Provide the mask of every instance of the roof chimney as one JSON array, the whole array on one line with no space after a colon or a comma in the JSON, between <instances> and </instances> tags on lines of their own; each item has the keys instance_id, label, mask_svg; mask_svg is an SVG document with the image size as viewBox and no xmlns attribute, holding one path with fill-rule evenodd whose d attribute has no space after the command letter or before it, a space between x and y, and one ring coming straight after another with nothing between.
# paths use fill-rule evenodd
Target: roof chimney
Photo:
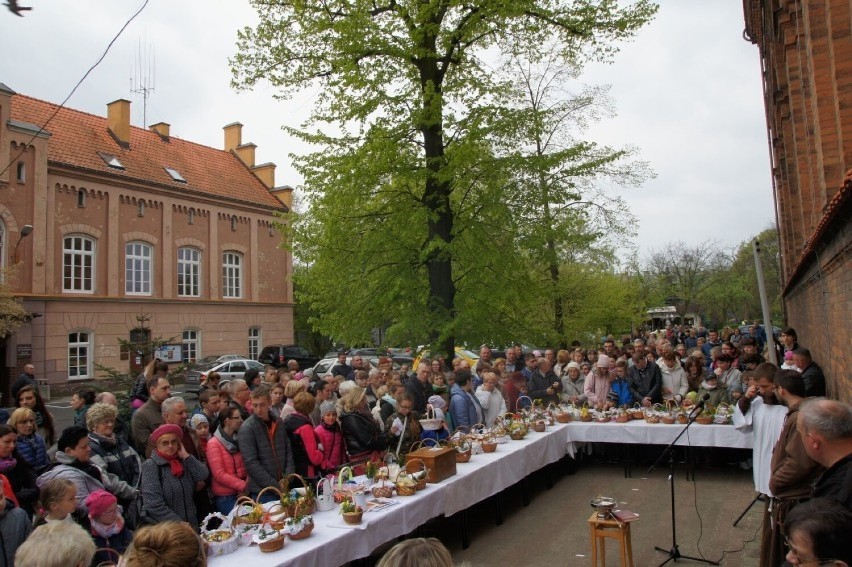
<instances>
[{"instance_id":1,"label":"roof chimney","mask_svg":"<svg viewBox=\"0 0 852 567\"><path fill-rule=\"evenodd\" d=\"M170 124L163 122L159 122L148 127L150 130L156 133L165 141L169 141L170 131Z\"/></svg>"},{"instance_id":2,"label":"roof chimney","mask_svg":"<svg viewBox=\"0 0 852 567\"><path fill-rule=\"evenodd\" d=\"M251 170L264 184L268 189L272 189L274 186L274 179L276 166L274 163L269 162L252 167Z\"/></svg>"},{"instance_id":3,"label":"roof chimney","mask_svg":"<svg viewBox=\"0 0 852 567\"><path fill-rule=\"evenodd\" d=\"M228 152L234 150L241 145L241 136L242 124L238 122L234 122L223 127L224 133L224 151Z\"/></svg>"},{"instance_id":4,"label":"roof chimney","mask_svg":"<svg viewBox=\"0 0 852 567\"><path fill-rule=\"evenodd\" d=\"M125 99L119 99L107 104L107 108L108 128L113 136L121 145L125 146L129 145L130 127L130 106L131 102Z\"/></svg>"},{"instance_id":5,"label":"roof chimney","mask_svg":"<svg viewBox=\"0 0 852 567\"><path fill-rule=\"evenodd\" d=\"M255 151L257 146L252 143L240 144L235 149L236 155L250 168L254 167L255 163Z\"/></svg>"},{"instance_id":6,"label":"roof chimney","mask_svg":"<svg viewBox=\"0 0 852 567\"><path fill-rule=\"evenodd\" d=\"M293 187L286 185L278 187L270 189L270 193L278 199L282 204L286 206L288 210L292 210L292 199Z\"/></svg>"}]
</instances>

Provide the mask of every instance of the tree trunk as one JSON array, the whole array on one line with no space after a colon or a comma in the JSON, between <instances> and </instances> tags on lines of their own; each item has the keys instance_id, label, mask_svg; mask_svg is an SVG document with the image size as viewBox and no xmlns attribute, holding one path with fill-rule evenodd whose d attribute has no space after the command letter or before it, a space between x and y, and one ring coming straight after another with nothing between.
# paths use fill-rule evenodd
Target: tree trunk
<instances>
[{"instance_id":1,"label":"tree trunk","mask_svg":"<svg viewBox=\"0 0 852 567\"><path fill-rule=\"evenodd\" d=\"M425 246L428 251L425 260L429 285L427 308L439 323L433 328L430 343L436 342L441 336L439 330L452 322L455 316L455 300L456 288L452 275L452 255L448 249L453 239L454 218L450 200L452 185L441 172L446 166L443 137L443 109L441 79L436 58L432 55L419 60L422 102L422 112L419 129L423 137L427 174L422 202L429 212L427 241ZM454 353L455 341L454 332L445 333L438 347L451 363ZM435 37L425 33L423 43L424 53L435 53Z\"/></svg>"}]
</instances>

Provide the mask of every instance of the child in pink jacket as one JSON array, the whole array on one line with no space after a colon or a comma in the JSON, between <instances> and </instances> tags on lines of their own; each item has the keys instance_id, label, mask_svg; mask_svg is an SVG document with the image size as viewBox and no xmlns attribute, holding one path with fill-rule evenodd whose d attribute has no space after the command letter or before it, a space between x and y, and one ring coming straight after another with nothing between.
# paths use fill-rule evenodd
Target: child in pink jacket
<instances>
[{"instance_id":1,"label":"child in pink jacket","mask_svg":"<svg viewBox=\"0 0 852 567\"><path fill-rule=\"evenodd\" d=\"M320 405L321 423L315 427L315 431L321 442L324 457L321 467L322 470L328 470L342 465L346 460L345 450L340 425L337 420L337 410L334 402L326 401Z\"/></svg>"}]
</instances>

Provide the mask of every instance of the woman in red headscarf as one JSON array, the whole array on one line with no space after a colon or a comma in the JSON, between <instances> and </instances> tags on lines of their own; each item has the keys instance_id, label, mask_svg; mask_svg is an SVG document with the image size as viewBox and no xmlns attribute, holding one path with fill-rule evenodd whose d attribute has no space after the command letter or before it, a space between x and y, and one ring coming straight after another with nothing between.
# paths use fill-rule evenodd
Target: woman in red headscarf
<instances>
[{"instance_id":1,"label":"woman in red headscarf","mask_svg":"<svg viewBox=\"0 0 852 567\"><path fill-rule=\"evenodd\" d=\"M155 447L150 456L142 465L140 498L143 497L142 508L143 521L153 523L171 520L187 522L197 531L198 523L193 496L196 482L208 480L209 472L208 468L193 456L188 454L181 441L183 433L179 426L172 424L164 424L157 428L150 437Z\"/></svg>"}]
</instances>

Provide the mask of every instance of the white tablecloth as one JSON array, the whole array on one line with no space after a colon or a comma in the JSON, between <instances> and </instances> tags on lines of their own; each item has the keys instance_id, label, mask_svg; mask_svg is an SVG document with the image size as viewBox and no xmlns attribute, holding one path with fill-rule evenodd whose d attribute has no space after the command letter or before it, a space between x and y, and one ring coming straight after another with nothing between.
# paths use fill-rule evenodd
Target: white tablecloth
<instances>
[{"instance_id":1,"label":"white tablecloth","mask_svg":"<svg viewBox=\"0 0 852 567\"><path fill-rule=\"evenodd\" d=\"M608 423L584 422L575 421L567 424L567 453L573 456L580 442L597 442L660 445L668 445L674 440L683 428L682 424L649 424L642 420L633 420L624 424L612 422ZM743 448L750 449L753 445L753 435L736 430L732 425L705 425L694 423L684 435L678 440L677 445L684 446Z\"/></svg>"},{"instance_id":2,"label":"white tablecloth","mask_svg":"<svg viewBox=\"0 0 852 567\"><path fill-rule=\"evenodd\" d=\"M563 457L566 450L566 425L557 424L543 433L530 432L524 440L501 444L495 453L474 455L470 462L457 464L457 474L437 484L429 484L426 489L408 497L393 496L400 504L375 512L366 512L363 517L366 529L330 527L341 525L336 510L314 514L315 528L310 538L299 541L286 540L284 550L263 554L257 546L242 547L232 554L209 559L209 565L216 567L235 565L262 567L298 565L342 565L352 560L367 556L377 547L402 535L409 533L430 519L441 515L450 516L500 492L536 470Z\"/></svg>"}]
</instances>

